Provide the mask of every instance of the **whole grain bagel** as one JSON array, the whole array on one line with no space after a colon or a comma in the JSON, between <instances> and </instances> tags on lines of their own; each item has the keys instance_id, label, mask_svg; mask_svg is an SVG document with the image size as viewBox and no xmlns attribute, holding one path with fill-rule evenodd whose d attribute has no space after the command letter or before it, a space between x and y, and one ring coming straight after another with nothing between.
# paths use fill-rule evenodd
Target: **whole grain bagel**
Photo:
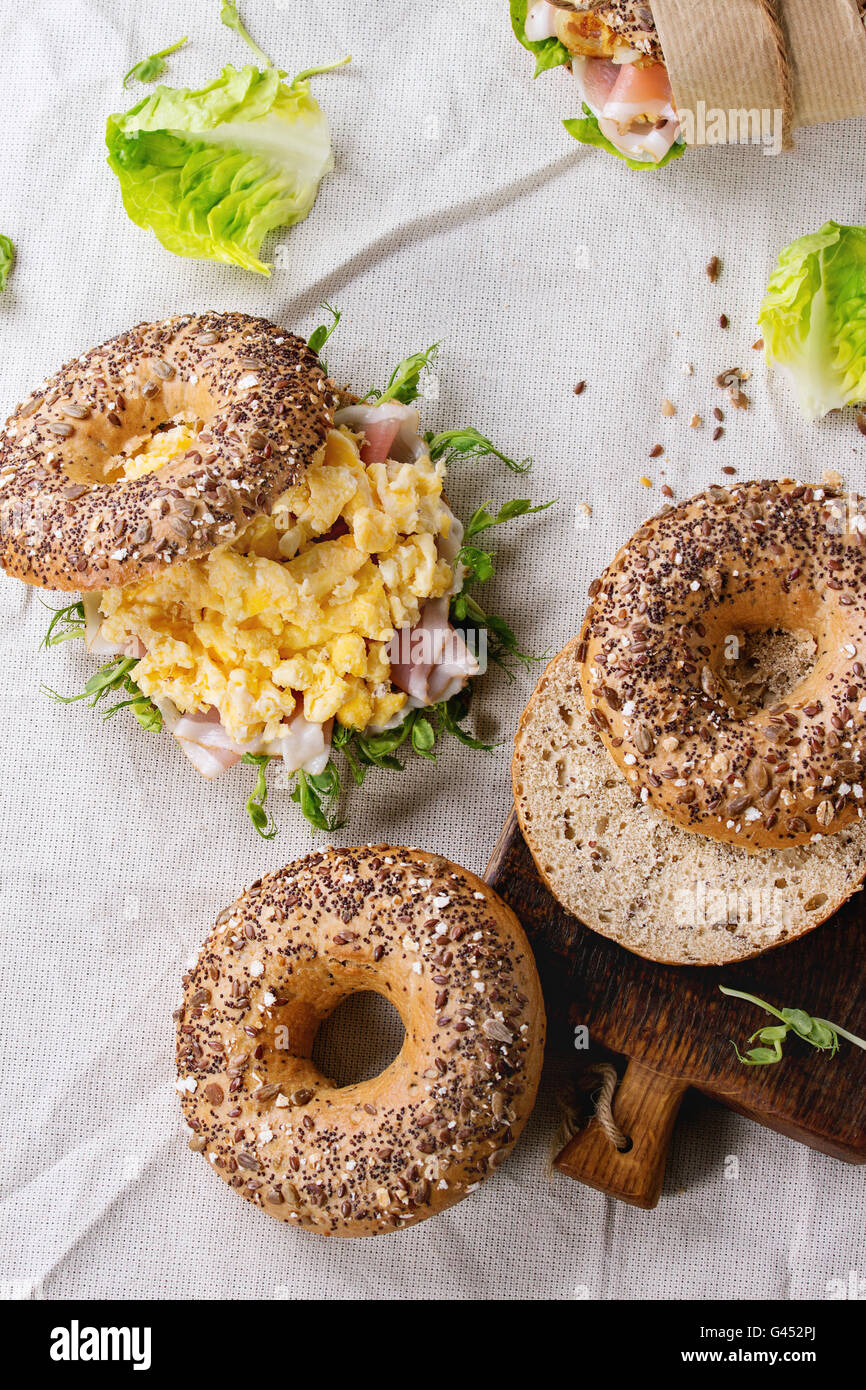
<instances>
[{"instance_id":1,"label":"whole grain bagel","mask_svg":"<svg viewBox=\"0 0 866 1390\"><path fill-rule=\"evenodd\" d=\"M624 778L587 717L581 686L580 640L575 638L548 665L519 723L512 768L515 804L523 835L542 878L564 907L583 924L638 955L666 964L716 965L743 960L793 940L827 920L861 886L866 872L866 820L812 844L753 851L687 830L667 819Z\"/></svg>"},{"instance_id":2,"label":"whole grain bagel","mask_svg":"<svg viewBox=\"0 0 866 1390\"><path fill-rule=\"evenodd\" d=\"M610 755L636 792L681 827L748 849L806 844L840 831L863 817L866 770L866 505L861 498L786 482L763 481L712 489L661 513L640 528L590 588L590 602L578 651L587 710ZM748 691L733 688L729 679L744 634L774 629L808 631L816 644L815 666L782 699L766 707Z\"/></svg>"},{"instance_id":3,"label":"whole grain bagel","mask_svg":"<svg viewBox=\"0 0 866 1390\"><path fill-rule=\"evenodd\" d=\"M269 511L276 498L296 481L324 443L338 397L315 355L303 341L262 318L212 312L141 324L66 364L20 405L0 437L0 564L12 575L38 586L81 591L121 586L146 577L167 563L200 555L232 539L257 515ZM179 416L202 422L194 448L156 471L128 479L122 476L123 453Z\"/></svg>"},{"instance_id":4,"label":"whole grain bagel","mask_svg":"<svg viewBox=\"0 0 866 1390\"><path fill-rule=\"evenodd\" d=\"M542 1062L545 1018L539 982L525 934L510 909L475 875L438 856L400 847L367 847L316 852L259 881L222 913L185 981L184 1003L177 1013L178 1086L194 1150L204 1152L216 1172L250 1202L279 1219L329 1235L371 1235L410 1225L454 1204L498 1166L518 1137L533 1105ZM386 1070L372 1080L337 1089L310 1060L316 1029L349 994L373 990L393 1002L406 1028L403 1049Z\"/></svg>"}]
</instances>

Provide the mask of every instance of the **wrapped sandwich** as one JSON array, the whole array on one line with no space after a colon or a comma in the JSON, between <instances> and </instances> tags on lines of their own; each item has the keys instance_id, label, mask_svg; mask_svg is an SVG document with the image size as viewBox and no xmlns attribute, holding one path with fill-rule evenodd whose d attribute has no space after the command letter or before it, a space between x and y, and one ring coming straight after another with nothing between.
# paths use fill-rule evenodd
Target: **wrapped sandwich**
<instances>
[{"instance_id":1,"label":"wrapped sandwich","mask_svg":"<svg viewBox=\"0 0 866 1390\"><path fill-rule=\"evenodd\" d=\"M563 123L578 141L605 149L635 168L659 168L685 152L688 146L750 143L773 155L792 145L792 129L866 113L866 0L699 0L511 0L511 22L517 38L536 57L536 74L563 66L573 77L582 115Z\"/></svg>"}]
</instances>

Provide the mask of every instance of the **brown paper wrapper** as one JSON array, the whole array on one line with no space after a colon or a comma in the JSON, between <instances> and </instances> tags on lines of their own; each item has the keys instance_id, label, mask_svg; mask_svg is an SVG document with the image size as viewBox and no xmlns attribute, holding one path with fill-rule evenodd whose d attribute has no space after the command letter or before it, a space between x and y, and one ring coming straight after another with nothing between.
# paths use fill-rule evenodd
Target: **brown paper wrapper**
<instances>
[{"instance_id":1,"label":"brown paper wrapper","mask_svg":"<svg viewBox=\"0 0 866 1390\"><path fill-rule=\"evenodd\" d=\"M855 0L777 0L775 8L782 32L775 28L763 0L652 0L652 8L678 111L692 113L692 143L734 143L743 136L733 127L724 140L724 123L713 122L708 113L738 111L785 112L785 126L817 124L866 113L866 32Z\"/></svg>"},{"instance_id":2,"label":"brown paper wrapper","mask_svg":"<svg viewBox=\"0 0 866 1390\"><path fill-rule=\"evenodd\" d=\"M855 0L783 0L782 11L792 65L795 124L810 125L866 114L866 31Z\"/></svg>"}]
</instances>

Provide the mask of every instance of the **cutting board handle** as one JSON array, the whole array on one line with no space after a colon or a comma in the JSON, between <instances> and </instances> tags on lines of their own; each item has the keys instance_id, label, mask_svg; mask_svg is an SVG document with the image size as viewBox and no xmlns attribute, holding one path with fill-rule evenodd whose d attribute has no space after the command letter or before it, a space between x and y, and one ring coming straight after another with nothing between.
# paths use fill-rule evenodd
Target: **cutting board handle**
<instances>
[{"instance_id":1,"label":"cutting board handle","mask_svg":"<svg viewBox=\"0 0 866 1390\"><path fill-rule=\"evenodd\" d=\"M613 1099L613 1113L620 1130L632 1141L627 1151L618 1151L594 1118L577 1134L556 1157L554 1165L558 1171L631 1205L646 1209L655 1208L661 1193L669 1143L678 1111L687 1086L685 1082L659 1074L635 1060L630 1060Z\"/></svg>"}]
</instances>

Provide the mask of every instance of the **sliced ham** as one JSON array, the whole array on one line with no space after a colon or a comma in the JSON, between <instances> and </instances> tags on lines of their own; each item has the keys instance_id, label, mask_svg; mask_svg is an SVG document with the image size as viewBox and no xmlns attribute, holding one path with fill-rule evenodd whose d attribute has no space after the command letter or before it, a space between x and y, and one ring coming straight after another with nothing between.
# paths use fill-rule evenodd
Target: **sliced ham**
<instances>
[{"instance_id":1,"label":"sliced ham","mask_svg":"<svg viewBox=\"0 0 866 1390\"><path fill-rule=\"evenodd\" d=\"M218 709L210 706L206 711L181 715L171 732L180 741L190 741L202 747L221 750L241 756L245 749L232 740L223 726Z\"/></svg>"},{"instance_id":2,"label":"sliced ham","mask_svg":"<svg viewBox=\"0 0 866 1390\"><path fill-rule=\"evenodd\" d=\"M621 69L609 59L587 59L583 64L582 97L596 114L603 112L605 106L619 81Z\"/></svg>"},{"instance_id":3,"label":"sliced ham","mask_svg":"<svg viewBox=\"0 0 866 1390\"><path fill-rule=\"evenodd\" d=\"M335 415L335 424L364 435L364 442L360 450L361 459L365 464L386 462L389 458L399 462L412 462L426 451L426 445L419 433L420 423L418 411L414 407L391 401L381 405L357 403L338 410Z\"/></svg>"},{"instance_id":4,"label":"sliced ham","mask_svg":"<svg viewBox=\"0 0 866 1390\"><path fill-rule=\"evenodd\" d=\"M199 771L208 779L216 778L238 762L245 750L232 741L221 723L218 710L211 706L207 711L181 715L172 702L166 699L154 700L162 714L164 723L176 739L185 754Z\"/></svg>"},{"instance_id":5,"label":"sliced ham","mask_svg":"<svg viewBox=\"0 0 866 1390\"><path fill-rule=\"evenodd\" d=\"M103 616L100 611L101 592L91 591L81 595L85 619L84 641L87 648L93 655L120 656L141 659L145 654L145 648L139 639L132 637L122 646L108 642L102 635L101 631Z\"/></svg>"},{"instance_id":6,"label":"sliced ham","mask_svg":"<svg viewBox=\"0 0 866 1390\"><path fill-rule=\"evenodd\" d=\"M263 754L283 760L286 770L290 774L302 770L313 775L323 771L330 757L333 719L322 726L305 720L299 696L299 706L279 736L266 742L262 737L243 744L233 740L222 725L218 709L211 707L203 712L181 715L172 702L165 699L156 701L163 715L164 722L188 758L205 777L215 778L236 764L244 754Z\"/></svg>"},{"instance_id":7,"label":"sliced ham","mask_svg":"<svg viewBox=\"0 0 866 1390\"><path fill-rule=\"evenodd\" d=\"M263 745L257 751L267 752L269 755L282 758L286 772L290 774L301 770L313 776L324 771L330 757L333 719L323 725L310 722L304 717L302 705L299 700L298 708L288 722L286 730L280 737Z\"/></svg>"},{"instance_id":8,"label":"sliced ham","mask_svg":"<svg viewBox=\"0 0 866 1390\"><path fill-rule=\"evenodd\" d=\"M448 620L448 595L424 603L418 623L410 629L403 629L393 637L386 652L391 665L391 682L420 706L430 705L450 699L462 689L468 680L480 673L480 665Z\"/></svg>"},{"instance_id":9,"label":"sliced ham","mask_svg":"<svg viewBox=\"0 0 866 1390\"><path fill-rule=\"evenodd\" d=\"M239 761L239 755L234 755L226 751L209 748L185 739L178 739L179 746L187 757L201 774L209 780L213 780L220 776Z\"/></svg>"},{"instance_id":10,"label":"sliced ham","mask_svg":"<svg viewBox=\"0 0 866 1390\"><path fill-rule=\"evenodd\" d=\"M676 142L679 132L679 121L670 121L659 127L652 127L623 133L616 122L599 119L599 128L608 140L619 150L628 157L636 160L656 163L660 162Z\"/></svg>"}]
</instances>

